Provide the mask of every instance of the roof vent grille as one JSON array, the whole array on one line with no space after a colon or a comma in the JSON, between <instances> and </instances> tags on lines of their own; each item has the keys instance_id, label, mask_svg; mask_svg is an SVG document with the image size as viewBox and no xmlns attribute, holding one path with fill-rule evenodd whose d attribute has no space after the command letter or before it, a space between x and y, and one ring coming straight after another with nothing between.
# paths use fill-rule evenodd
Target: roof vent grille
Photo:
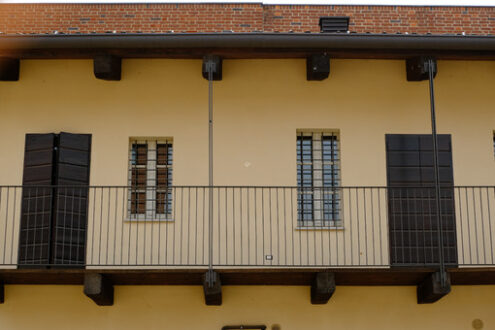
<instances>
[{"instance_id":1,"label":"roof vent grille","mask_svg":"<svg viewBox=\"0 0 495 330\"><path fill-rule=\"evenodd\" d=\"M320 32L327 33L345 33L348 31L349 27L349 17L320 17L319 23L320 27Z\"/></svg>"}]
</instances>

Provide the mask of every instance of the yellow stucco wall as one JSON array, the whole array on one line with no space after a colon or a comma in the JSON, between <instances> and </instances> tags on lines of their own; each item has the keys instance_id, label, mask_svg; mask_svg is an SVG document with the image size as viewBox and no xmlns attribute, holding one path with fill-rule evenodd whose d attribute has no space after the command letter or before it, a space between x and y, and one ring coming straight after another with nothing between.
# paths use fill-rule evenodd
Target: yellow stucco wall
<instances>
[{"instance_id":1,"label":"yellow stucco wall","mask_svg":"<svg viewBox=\"0 0 495 330\"><path fill-rule=\"evenodd\" d=\"M305 81L305 60L225 60L223 81L214 82L215 142L215 185L296 185L295 139L296 129L319 128L339 130L341 135L343 185L386 185L384 134L389 133L428 133L430 129L428 88L427 82L406 82L404 61L368 60L332 60L331 77L321 82ZM125 185L127 181L128 140L132 136L160 136L173 137L175 146L174 185L198 185L207 183L207 82L200 76L201 62L193 60L148 60L123 60L122 82L109 82L95 79L92 72L92 62L87 60L24 60L21 65L20 82L0 82L1 139L0 144L7 161L2 163L1 184L21 184L22 178L23 144L25 133L67 131L93 134L91 185ZM439 133L452 133L455 185L495 184L495 166L492 141L495 118L492 99L495 66L494 62L438 61L439 73L436 79L436 95Z\"/></svg>"},{"instance_id":2,"label":"yellow stucco wall","mask_svg":"<svg viewBox=\"0 0 495 330\"><path fill-rule=\"evenodd\" d=\"M367 329L436 330L440 329L459 330L470 330L474 319L482 320L485 330L495 329L495 316L493 312L495 286L454 286L451 293L434 304L420 305L416 304L415 287L339 287L327 305L311 305L309 301L309 287L299 287L227 286L223 288L223 306L204 306L202 286L115 286L115 306L99 307L82 294L82 286L6 286L6 301L0 308L0 321L3 329L185 329L221 330L221 326L243 324L266 324L270 330L272 325L279 325L281 330L330 329L360 330Z\"/></svg>"},{"instance_id":3,"label":"yellow stucco wall","mask_svg":"<svg viewBox=\"0 0 495 330\"><path fill-rule=\"evenodd\" d=\"M215 185L273 185L294 186L296 182L295 136L298 129L334 129L340 132L342 180L343 186L386 186L385 133L430 133L428 82L406 82L404 61L378 60L332 60L330 78L320 82L305 81L305 60L225 60L223 70L223 80L214 83L214 133ZM174 138L174 185L206 185L208 176L207 121L207 83L201 76L201 60L124 59L121 82L111 82L94 79L91 60L24 60L21 64L21 77L19 82L0 82L0 148L3 154L0 166L0 185L21 184L25 133L61 132L92 133L91 185L127 185L129 137L152 136ZM438 61L439 72L435 82L439 133L452 134L454 178L455 185L495 185L495 163L492 138L495 125L493 94L495 62ZM102 225L101 237L129 237L137 242L135 262L162 263L162 260L146 259L146 250L168 243L157 243L157 236L181 232L180 222L168 224L123 224L125 216L117 212ZM374 196L381 201L382 215L373 223L374 235L382 234L354 249L354 262L367 263L372 259L379 265L388 264L386 214L386 195ZM300 255L314 256L319 247L344 242L345 235L349 235L346 244L351 244L352 237L367 237L371 232L362 221L352 232L349 222L353 219L344 212L344 231L318 233L298 233L304 247L313 235L317 240L313 251L300 250ZM287 232L285 250L295 244L287 238L294 229L292 223L269 224L274 233ZM319 260L347 260L352 257L347 246L341 246L339 255L315 256ZM185 251L185 245L195 241L193 235L176 246L178 251ZM17 237L16 226L8 224L9 239ZM247 224L243 229L253 237L261 235ZM472 239L472 249L487 250L486 246L476 246L480 240ZM110 248L130 245L118 240L109 244ZM10 254L16 261L16 243L8 240L7 245L15 247ZM148 247L143 246L146 233L155 233L154 239L147 238ZM285 251L276 258L293 257ZM198 219L190 226L202 226ZM482 232L487 227L482 224L478 231ZM90 218L89 232L94 233ZM224 232L226 224L218 232ZM116 264L123 261L112 259Z\"/></svg>"}]
</instances>

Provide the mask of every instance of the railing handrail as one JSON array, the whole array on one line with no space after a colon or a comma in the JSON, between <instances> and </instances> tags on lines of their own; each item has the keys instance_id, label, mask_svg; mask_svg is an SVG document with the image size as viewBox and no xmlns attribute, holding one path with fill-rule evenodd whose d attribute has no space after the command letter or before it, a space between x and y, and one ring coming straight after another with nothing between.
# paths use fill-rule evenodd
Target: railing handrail
<instances>
[{"instance_id":1,"label":"railing handrail","mask_svg":"<svg viewBox=\"0 0 495 330\"><path fill-rule=\"evenodd\" d=\"M336 189L376 189L407 188L415 189L428 188L435 188L435 185L421 186L396 186L384 185L376 186L378 185L366 186L361 185L359 186L338 186L316 187L310 187L273 185L216 185L212 186L204 185L172 185L165 188L223 188L221 189L230 188L246 188L257 189L261 188L282 189ZM0 188L110 188L133 189L151 188L156 189L164 189L164 187L150 186L140 186L118 185L0 185ZM441 185L442 188L495 188L495 185Z\"/></svg>"}]
</instances>

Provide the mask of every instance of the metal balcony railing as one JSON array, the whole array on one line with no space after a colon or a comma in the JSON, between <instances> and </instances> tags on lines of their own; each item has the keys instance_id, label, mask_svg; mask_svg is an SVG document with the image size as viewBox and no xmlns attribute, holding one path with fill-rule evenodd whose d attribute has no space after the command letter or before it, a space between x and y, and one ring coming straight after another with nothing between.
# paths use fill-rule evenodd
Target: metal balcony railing
<instances>
[{"instance_id":1,"label":"metal balcony railing","mask_svg":"<svg viewBox=\"0 0 495 330\"><path fill-rule=\"evenodd\" d=\"M495 266L495 187L441 187L440 222L436 216L435 192L433 187L342 187L334 188L199 186L153 187L139 188L140 195L131 187L43 186L0 186L0 268L61 267L114 268L173 268L208 267L210 252L213 266L219 268L255 267L374 268L402 266L433 266L438 264L440 255L439 237L443 234L443 252L445 263L449 267ZM209 219L209 192L213 197L213 218Z\"/></svg>"}]
</instances>

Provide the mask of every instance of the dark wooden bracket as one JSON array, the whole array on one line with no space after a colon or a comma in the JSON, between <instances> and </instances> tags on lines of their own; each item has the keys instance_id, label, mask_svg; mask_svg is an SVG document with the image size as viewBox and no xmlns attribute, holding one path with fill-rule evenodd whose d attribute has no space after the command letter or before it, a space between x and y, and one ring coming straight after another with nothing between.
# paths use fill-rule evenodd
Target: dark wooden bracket
<instances>
[{"instance_id":1,"label":"dark wooden bracket","mask_svg":"<svg viewBox=\"0 0 495 330\"><path fill-rule=\"evenodd\" d=\"M422 304L433 303L450 293L451 289L450 275L446 272L446 282L442 283L439 272L428 275L417 287L417 300L418 304Z\"/></svg>"},{"instance_id":2,"label":"dark wooden bracket","mask_svg":"<svg viewBox=\"0 0 495 330\"><path fill-rule=\"evenodd\" d=\"M121 81L121 58L117 56L109 55L100 55L94 57L94 74L96 78L105 80L114 81Z\"/></svg>"},{"instance_id":3,"label":"dark wooden bracket","mask_svg":"<svg viewBox=\"0 0 495 330\"><path fill-rule=\"evenodd\" d=\"M3 281L0 281L0 304L3 304L5 300L5 286Z\"/></svg>"},{"instance_id":4,"label":"dark wooden bracket","mask_svg":"<svg viewBox=\"0 0 495 330\"><path fill-rule=\"evenodd\" d=\"M94 301L97 305L102 306L112 306L114 302L114 290L113 285L110 280L101 274L95 273L87 273L84 277L84 294Z\"/></svg>"},{"instance_id":5,"label":"dark wooden bracket","mask_svg":"<svg viewBox=\"0 0 495 330\"><path fill-rule=\"evenodd\" d=\"M330 58L328 54L314 54L307 57L306 61L307 81L320 81L325 79L329 77L330 71Z\"/></svg>"},{"instance_id":6,"label":"dark wooden bracket","mask_svg":"<svg viewBox=\"0 0 495 330\"><path fill-rule=\"evenodd\" d=\"M335 292L335 274L330 272L319 272L321 273L316 273L311 286L311 304L326 304Z\"/></svg>"},{"instance_id":7,"label":"dark wooden bracket","mask_svg":"<svg viewBox=\"0 0 495 330\"><path fill-rule=\"evenodd\" d=\"M208 55L203 57L202 72L202 76L207 80L209 79L208 72L209 69L213 70L212 71L212 80L217 81L223 80L222 79L222 58L216 55Z\"/></svg>"},{"instance_id":8,"label":"dark wooden bracket","mask_svg":"<svg viewBox=\"0 0 495 330\"><path fill-rule=\"evenodd\" d=\"M220 278L219 274L213 271L209 271L203 275L203 282L205 301L206 305L218 306L222 304L222 291Z\"/></svg>"},{"instance_id":9,"label":"dark wooden bracket","mask_svg":"<svg viewBox=\"0 0 495 330\"><path fill-rule=\"evenodd\" d=\"M19 81L20 61L19 59L2 57L1 59L0 57L0 81Z\"/></svg>"},{"instance_id":10,"label":"dark wooden bracket","mask_svg":"<svg viewBox=\"0 0 495 330\"><path fill-rule=\"evenodd\" d=\"M419 81L428 80L429 76L428 57L424 56L417 57L406 59L406 67L407 81ZM436 78L437 70L437 64L436 59L433 59L433 74Z\"/></svg>"}]
</instances>

